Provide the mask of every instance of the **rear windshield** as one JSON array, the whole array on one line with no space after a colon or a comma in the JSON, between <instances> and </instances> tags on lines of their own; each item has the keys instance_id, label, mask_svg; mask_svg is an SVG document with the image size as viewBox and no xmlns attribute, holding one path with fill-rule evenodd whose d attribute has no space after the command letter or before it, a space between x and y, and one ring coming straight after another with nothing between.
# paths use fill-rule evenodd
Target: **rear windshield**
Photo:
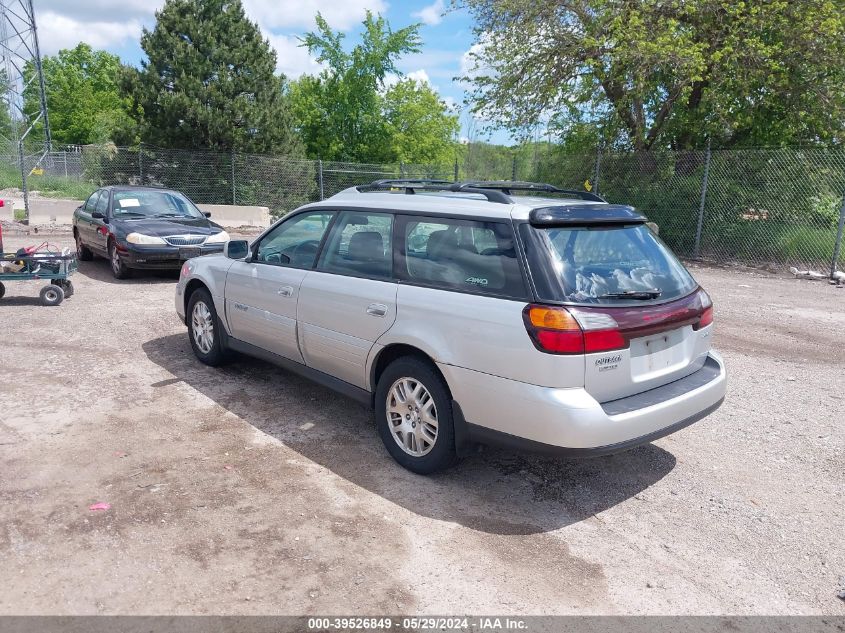
<instances>
[{"instance_id":1,"label":"rear windshield","mask_svg":"<svg viewBox=\"0 0 845 633\"><path fill-rule=\"evenodd\" d=\"M559 227L539 228L524 224L520 228L525 245L529 266L540 300L615 305L669 300L685 296L697 287L696 282L663 242L644 224L608 227Z\"/></svg>"}]
</instances>

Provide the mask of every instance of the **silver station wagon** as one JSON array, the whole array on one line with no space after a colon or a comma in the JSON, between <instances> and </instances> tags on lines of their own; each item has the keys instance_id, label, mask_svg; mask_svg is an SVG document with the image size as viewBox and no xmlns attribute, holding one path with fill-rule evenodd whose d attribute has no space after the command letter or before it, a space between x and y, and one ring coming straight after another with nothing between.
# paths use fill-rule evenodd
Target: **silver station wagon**
<instances>
[{"instance_id":1,"label":"silver station wagon","mask_svg":"<svg viewBox=\"0 0 845 633\"><path fill-rule=\"evenodd\" d=\"M726 391L726 367L711 347L713 308L708 295L632 207L607 203L599 196L536 183L412 181L375 181L291 212L252 242L228 241L222 254L191 259L183 266L175 297L176 311L188 328L193 351L203 363L218 366L234 351L269 360L358 400L375 410L376 424L387 451L404 467L426 475L450 466L475 443L493 443L575 457L603 455L625 450L674 432L706 416L721 405Z\"/></svg>"}]
</instances>

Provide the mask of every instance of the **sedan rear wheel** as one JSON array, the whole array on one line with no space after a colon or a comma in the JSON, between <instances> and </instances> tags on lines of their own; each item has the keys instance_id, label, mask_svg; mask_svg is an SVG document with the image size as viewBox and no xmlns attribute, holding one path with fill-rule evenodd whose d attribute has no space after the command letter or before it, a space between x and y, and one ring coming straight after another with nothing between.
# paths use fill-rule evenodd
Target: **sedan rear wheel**
<instances>
[{"instance_id":1,"label":"sedan rear wheel","mask_svg":"<svg viewBox=\"0 0 845 633\"><path fill-rule=\"evenodd\" d=\"M91 261L93 258L93 252L87 247L83 243L80 235L78 231L75 232L75 237L77 256L80 261Z\"/></svg>"}]
</instances>

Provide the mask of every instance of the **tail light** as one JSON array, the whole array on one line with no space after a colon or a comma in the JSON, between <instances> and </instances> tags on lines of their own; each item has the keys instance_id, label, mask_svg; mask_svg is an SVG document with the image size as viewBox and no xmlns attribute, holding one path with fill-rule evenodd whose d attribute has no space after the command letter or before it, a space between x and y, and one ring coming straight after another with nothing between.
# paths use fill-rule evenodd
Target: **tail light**
<instances>
[{"instance_id":1,"label":"tail light","mask_svg":"<svg viewBox=\"0 0 845 633\"><path fill-rule=\"evenodd\" d=\"M536 347L543 352L557 354L577 354L601 352L627 348L628 342L618 328L616 322L611 315L594 312L583 312L578 310L530 304L522 311L526 328Z\"/></svg>"},{"instance_id":2,"label":"tail light","mask_svg":"<svg viewBox=\"0 0 845 633\"><path fill-rule=\"evenodd\" d=\"M579 354L604 352L627 348L631 339L652 335L690 325L695 330L709 326L713 320L712 300L702 289L681 299L664 304L620 307L563 307L528 304L523 311L523 317L526 328L535 346L541 351L554 354Z\"/></svg>"}]
</instances>

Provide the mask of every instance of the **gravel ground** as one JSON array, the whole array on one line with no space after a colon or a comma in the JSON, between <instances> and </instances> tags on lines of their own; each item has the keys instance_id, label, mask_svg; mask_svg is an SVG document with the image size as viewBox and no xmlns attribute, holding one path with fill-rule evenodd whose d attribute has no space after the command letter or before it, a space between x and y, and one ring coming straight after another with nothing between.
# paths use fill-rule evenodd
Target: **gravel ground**
<instances>
[{"instance_id":1,"label":"gravel ground","mask_svg":"<svg viewBox=\"0 0 845 633\"><path fill-rule=\"evenodd\" d=\"M368 412L353 402L262 362L243 359L221 370L202 366L191 355L186 332L172 311L174 276L153 275L116 283L103 260L83 264L74 279L77 294L55 309L38 305L36 284L10 284L0 306L0 570L0 614L375 614L586 614L845 614L845 601L836 597L845 576L845 378L845 289L750 272L693 268L717 304L716 343L728 362L730 386L726 404L710 417L674 435L618 456L569 462L485 448L448 473L425 479L400 469L383 450ZM7 235L6 251L36 239ZM89 511L95 502L111 503L110 511ZM70 245L66 232L52 239Z\"/></svg>"}]
</instances>

